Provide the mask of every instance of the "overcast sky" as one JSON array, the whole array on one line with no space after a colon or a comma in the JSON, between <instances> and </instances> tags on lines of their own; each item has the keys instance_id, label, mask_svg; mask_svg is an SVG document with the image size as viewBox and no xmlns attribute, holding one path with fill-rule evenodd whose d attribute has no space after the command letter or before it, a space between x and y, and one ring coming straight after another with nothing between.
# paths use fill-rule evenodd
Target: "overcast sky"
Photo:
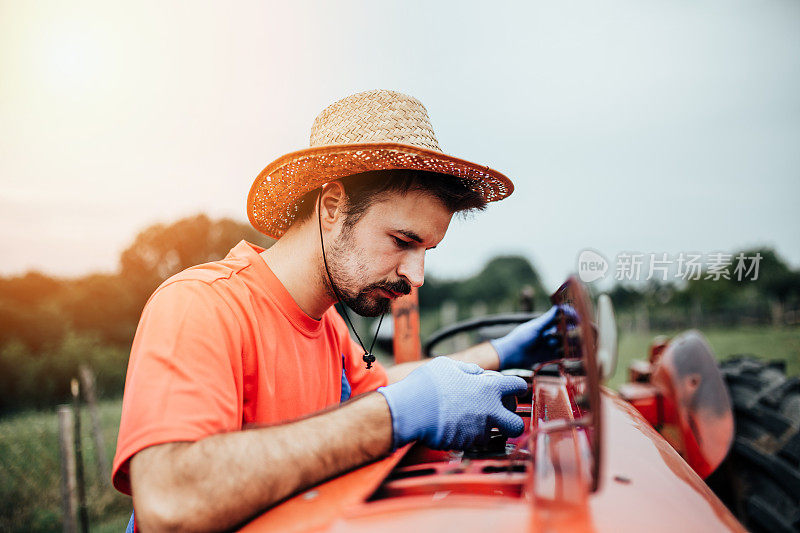
<instances>
[{"instance_id":1,"label":"overcast sky","mask_svg":"<svg viewBox=\"0 0 800 533\"><path fill-rule=\"evenodd\" d=\"M621 251L670 253L730 251L756 245L771 245L796 268L800 263L800 4L793 0L504 2L404 2L395 2L67 2L0 1L0 274L36 269L61 276L115 270L119 254L145 226L200 212L245 220L245 198L253 179L273 158L306 146L312 120L326 105L349 94L375 88L397 89L424 102L444 152L502 170L517 184L514 195L471 220L454 223L441 246L428 255L428 272L444 278L472 274L497 253L520 253L531 259L551 289L574 268L579 250L592 247L611 259Z\"/></svg>"}]
</instances>

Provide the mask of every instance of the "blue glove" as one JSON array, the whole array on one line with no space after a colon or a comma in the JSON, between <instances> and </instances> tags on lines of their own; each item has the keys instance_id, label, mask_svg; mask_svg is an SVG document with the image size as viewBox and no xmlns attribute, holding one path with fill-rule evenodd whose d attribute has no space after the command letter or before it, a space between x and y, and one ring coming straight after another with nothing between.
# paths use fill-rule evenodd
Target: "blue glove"
<instances>
[{"instance_id":1,"label":"blue glove","mask_svg":"<svg viewBox=\"0 0 800 533\"><path fill-rule=\"evenodd\" d=\"M490 342L499 355L501 369L514 368L530 368L538 363L555 359L555 351L562 342L556 334L556 322L559 310L567 314L568 319L573 321L576 317L575 312L568 306L554 306L540 316L518 326L505 336Z\"/></svg>"},{"instance_id":2,"label":"blue glove","mask_svg":"<svg viewBox=\"0 0 800 533\"><path fill-rule=\"evenodd\" d=\"M416 369L401 381L376 389L385 397L391 411L393 431L393 445L397 448L417 439L433 449L465 449L486 440L491 427L497 427L506 435L519 436L525 428L521 418L507 409L502 403L502 396L524 393L528 386L522 378L482 370L478 365L465 363L445 357L438 357Z\"/></svg>"}]
</instances>

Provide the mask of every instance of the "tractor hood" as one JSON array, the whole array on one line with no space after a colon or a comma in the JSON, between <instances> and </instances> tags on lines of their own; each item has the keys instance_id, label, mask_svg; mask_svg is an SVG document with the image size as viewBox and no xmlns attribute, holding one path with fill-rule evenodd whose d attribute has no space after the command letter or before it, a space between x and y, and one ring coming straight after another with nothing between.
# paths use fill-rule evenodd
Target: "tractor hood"
<instances>
[{"instance_id":1,"label":"tractor hood","mask_svg":"<svg viewBox=\"0 0 800 533\"><path fill-rule=\"evenodd\" d=\"M522 436L507 440L495 430L485 447L464 451L435 451L419 445L407 446L382 460L360 468L297 495L246 524L244 531L428 532L457 531L583 532L658 531L745 531L740 524L685 461L635 409L600 384L602 374L597 359L597 329L586 291L573 277L554 294L551 300L576 312L562 318L558 327L563 339L562 359L527 370L513 371L530 382L527 395L518 399L516 411L526 423Z\"/></svg>"}]
</instances>

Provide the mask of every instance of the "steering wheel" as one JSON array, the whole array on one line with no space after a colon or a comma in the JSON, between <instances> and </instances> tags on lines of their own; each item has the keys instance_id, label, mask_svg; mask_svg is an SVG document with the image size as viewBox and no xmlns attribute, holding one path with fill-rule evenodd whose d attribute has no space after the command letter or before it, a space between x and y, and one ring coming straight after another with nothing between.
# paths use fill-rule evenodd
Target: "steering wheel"
<instances>
[{"instance_id":1,"label":"steering wheel","mask_svg":"<svg viewBox=\"0 0 800 533\"><path fill-rule=\"evenodd\" d=\"M477 330L486 327L506 325L517 325L526 322L531 319L538 317L542 313L509 313L469 319L441 328L433 333L425 342L422 349L423 357L428 358L432 356L433 347L442 342L460 333Z\"/></svg>"}]
</instances>

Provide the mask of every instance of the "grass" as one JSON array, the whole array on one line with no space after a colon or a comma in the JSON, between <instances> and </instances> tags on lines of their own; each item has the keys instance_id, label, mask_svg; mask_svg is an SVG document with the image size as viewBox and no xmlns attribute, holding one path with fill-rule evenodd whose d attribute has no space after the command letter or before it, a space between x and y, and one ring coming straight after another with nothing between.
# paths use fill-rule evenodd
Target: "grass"
<instances>
[{"instance_id":1,"label":"grass","mask_svg":"<svg viewBox=\"0 0 800 533\"><path fill-rule=\"evenodd\" d=\"M768 360L776 359L785 361L788 375L800 375L800 328L780 328L749 326L732 329L707 329L703 331L718 359L722 360L736 354L749 354L761 359ZM681 331L658 331L654 330L648 333L637 332L633 333L621 333L619 339L619 358L615 374L609 381L608 386L615 388L626 381L628 364L634 359L647 359L648 348L653 338L657 335L675 336Z\"/></svg>"},{"instance_id":2,"label":"grass","mask_svg":"<svg viewBox=\"0 0 800 533\"><path fill-rule=\"evenodd\" d=\"M51 411L23 413L0 420L0 532L30 531L56 531L61 529L60 476L60 463L55 409ZM738 353L750 353L764 359L778 359L786 361L788 375L800 375L800 328L780 328L748 327L746 328L708 330L704 332L719 358L723 358ZM82 421L82 438L91 531L96 532L123 531L129 517L131 506L130 499L114 490L108 481L99 479L94 461L95 453L90 433L88 412L84 409ZM625 381L629 363L636 358L645 359L651 339L658 334L675 335L676 331L652 331L648 333L624 333L620 335L619 360L615 374L609 382L609 386L616 387ZM106 400L99 403L105 446L105 454L109 462L113 456L121 410L121 400Z\"/></svg>"},{"instance_id":3,"label":"grass","mask_svg":"<svg viewBox=\"0 0 800 533\"><path fill-rule=\"evenodd\" d=\"M62 530L60 454L58 440L58 425L56 412L48 411L22 413L0 420L0 531L8 532L27 531L33 532ZM94 444L90 431L90 420L88 410L82 409L82 448L86 481L86 493L91 531L123 531L131 510L130 499L112 488L109 480L100 479L96 465ZM121 400L111 400L98 403L105 448L104 453L109 465L114 453L121 410Z\"/></svg>"},{"instance_id":4,"label":"grass","mask_svg":"<svg viewBox=\"0 0 800 533\"><path fill-rule=\"evenodd\" d=\"M125 531L130 518L130 513L128 509L124 514L119 515L115 515L101 522L96 523L92 523L91 530L94 533L121 533Z\"/></svg>"}]
</instances>

